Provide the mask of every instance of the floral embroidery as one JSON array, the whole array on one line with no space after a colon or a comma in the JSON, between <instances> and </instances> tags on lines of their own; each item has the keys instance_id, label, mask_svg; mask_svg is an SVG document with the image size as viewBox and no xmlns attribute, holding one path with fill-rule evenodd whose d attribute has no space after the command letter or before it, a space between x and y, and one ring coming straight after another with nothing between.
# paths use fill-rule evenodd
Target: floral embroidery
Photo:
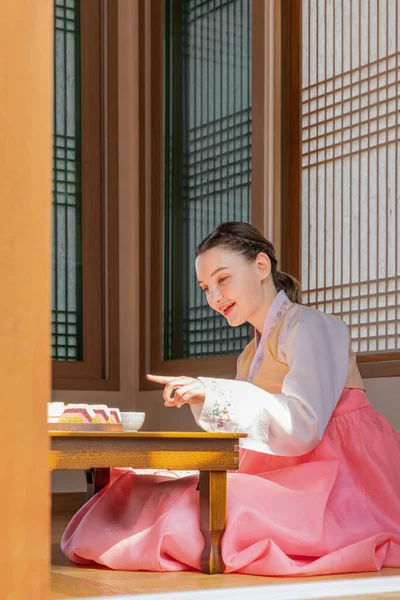
<instances>
[{"instance_id":1,"label":"floral embroidery","mask_svg":"<svg viewBox=\"0 0 400 600\"><path fill-rule=\"evenodd\" d=\"M212 423L216 430L220 431L229 423L233 421L229 410L232 406L232 390L229 385L224 385L220 382L218 382L214 379L210 379L209 389L212 400L212 408L208 410L207 420Z\"/></svg>"}]
</instances>

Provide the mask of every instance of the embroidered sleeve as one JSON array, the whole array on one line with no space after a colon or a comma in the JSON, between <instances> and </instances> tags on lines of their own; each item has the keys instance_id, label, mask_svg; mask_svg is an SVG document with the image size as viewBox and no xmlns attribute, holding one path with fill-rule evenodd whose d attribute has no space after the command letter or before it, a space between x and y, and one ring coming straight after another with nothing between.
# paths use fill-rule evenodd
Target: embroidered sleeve
<instances>
[{"instance_id":1,"label":"embroidered sleeve","mask_svg":"<svg viewBox=\"0 0 400 600\"><path fill-rule=\"evenodd\" d=\"M227 380L200 377L199 379L206 385L206 399L202 406L192 405L192 411L200 427L208 431L236 431L238 426L234 422L234 409L232 397L233 395L232 387L233 381ZM197 414L193 410L197 408Z\"/></svg>"},{"instance_id":2,"label":"embroidered sleeve","mask_svg":"<svg viewBox=\"0 0 400 600\"><path fill-rule=\"evenodd\" d=\"M240 446L258 451L270 453L271 449L268 444L268 436L269 424L262 413L266 392L247 382L242 381L200 377L199 379L206 385L206 398L202 405L196 404L191 406L192 412L199 426L206 431L213 432L237 432L246 433L248 437L239 441Z\"/></svg>"}]
</instances>

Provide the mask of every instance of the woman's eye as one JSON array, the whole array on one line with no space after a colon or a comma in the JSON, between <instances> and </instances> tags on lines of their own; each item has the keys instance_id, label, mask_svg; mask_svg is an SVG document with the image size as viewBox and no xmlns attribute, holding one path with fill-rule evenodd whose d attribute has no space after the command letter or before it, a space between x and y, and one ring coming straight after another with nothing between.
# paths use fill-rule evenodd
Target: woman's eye
<instances>
[{"instance_id":1,"label":"woman's eye","mask_svg":"<svg viewBox=\"0 0 400 600\"><path fill-rule=\"evenodd\" d=\"M206 288L202 288L203 290L203 292L207 294L209 292L209 288L207 286Z\"/></svg>"},{"instance_id":2,"label":"woman's eye","mask_svg":"<svg viewBox=\"0 0 400 600\"><path fill-rule=\"evenodd\" d=\"M223 277L219 279L219 283L224 283L228 278L229 280L229 276L224 276L226 277Z\"/></svg>"}]
</instances>

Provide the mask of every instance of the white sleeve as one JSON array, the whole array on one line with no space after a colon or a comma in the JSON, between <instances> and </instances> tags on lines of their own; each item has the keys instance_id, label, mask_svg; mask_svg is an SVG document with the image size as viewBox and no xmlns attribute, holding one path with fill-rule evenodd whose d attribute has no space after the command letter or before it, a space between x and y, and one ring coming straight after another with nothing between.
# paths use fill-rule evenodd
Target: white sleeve
<instances>
[{"instance_id":1,"label":"white sleeve","mask_svg":"<svg viewBox=\"0 0 400 600\"><path fill-rule=\"evenodd\" d=\"M248 382L200 377L206 387L206 397L204 403L191 406L193 414L200 427L207 431L227 431L247 433L248 437L239 441L242 447L265 453L284 456L299 456L312 450L319 443L344 388L348 373L349 361L349 346L347 326L342 322L315 310L300 306L294 306L287 316L281 330L278 349L279 358L288 364L290 370L284 380L280 394L272 394Z\"/></svg>"}]
</instances>

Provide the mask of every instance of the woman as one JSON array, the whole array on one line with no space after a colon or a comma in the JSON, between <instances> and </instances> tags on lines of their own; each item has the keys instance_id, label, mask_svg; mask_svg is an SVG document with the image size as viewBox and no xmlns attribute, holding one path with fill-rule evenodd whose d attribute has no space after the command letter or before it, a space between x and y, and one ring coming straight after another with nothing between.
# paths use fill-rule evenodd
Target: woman
<instances>
[{"instance_id":1,"label":"woman","mask_svg":"<svg viewBox=\"0 0 400 600\"><path fill-rule=\"evenodd\" d=\"M258 575L310 575L380 570L383 566L400 567L400 437L391 426L369 403L351 349L346 325L337 319L300 304L300 286L295 279L279 271L273 247L252 225L232 222L221 225L198 246L196 262L197 277L211 307L225 316L231 327L248 321L255 328L255 338L239 356L237 380L206 378L148 376L152 380L164 384L164 401L167 406L179 407L188 402L198 424L207 431L239 431L249 434L241 443L239 472L229 474L227 524L222 543L222 555L227 573L236 572ZM73 561L85 563L94 561L116 569L167 571L198 569L204 541L199 530L197 476L173 480L160 476L138 475L128 470L100 492L74 516L62 539L62 549Z\"/></svg>"}]
</instances>

